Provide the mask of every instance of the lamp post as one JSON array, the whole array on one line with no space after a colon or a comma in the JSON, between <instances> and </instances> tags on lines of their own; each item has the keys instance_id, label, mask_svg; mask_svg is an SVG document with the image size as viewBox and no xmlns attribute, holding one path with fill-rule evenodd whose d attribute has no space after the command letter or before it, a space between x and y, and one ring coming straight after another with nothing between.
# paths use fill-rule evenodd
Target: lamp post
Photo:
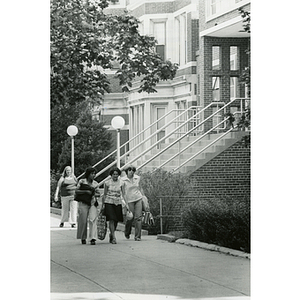
<instances>
[{"instance_id":1,"label":"lamp post","mask_svg":"<svg viewBox=\"0 0 300 300\"><path fill-rule=\"evenodd\" d=\"M116 116L111 120L111 124L113 128L117 130L117 166L120 170L120 130L124 127L125 123L125 119L120 116Z\"/></svg>"},{"instance_id":2,"label":"lamp post","mask_svg":"<svg viewBox=\"0 0 300 300\"><path fill-rule=\"evenodd\" d=\"M71 138L71 166L73 174L75 174L74 163L74 136L76 136L78 132L78 128L74 125L70 125L67 129L67 132L68 134Z\"/></svg>"}]
</instances>

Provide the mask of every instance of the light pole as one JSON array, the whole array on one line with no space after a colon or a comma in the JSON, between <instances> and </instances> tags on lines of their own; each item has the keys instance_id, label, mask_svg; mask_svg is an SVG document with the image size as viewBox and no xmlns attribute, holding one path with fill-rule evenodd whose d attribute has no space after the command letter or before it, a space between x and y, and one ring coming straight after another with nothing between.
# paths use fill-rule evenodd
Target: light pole
<instances>
[{"instance_id":1,"label":"light pole","mask_svg":"<svg viewBox=\"0 0 300 300\"><path fill-rule=\"evenodd\" d=\"M113 128L117 130L117 166L120 170L120 130L124 127L125 123L125 119L120 116L116 116L111 120L111 124Z\"/></svg>"},{"instance_id":2,"label":"light pole","mask_svg":"<svg viewBox=\"0 0 300 300\"><path fill-rule=\"evenodd\" d=\"M74 162L74 136L76 136L78 132L78 128L74 125L70 125L67 129L67 132L68 134L71 138L71 166L73 174L75 175Z\"/></svg>"}]
</instances>

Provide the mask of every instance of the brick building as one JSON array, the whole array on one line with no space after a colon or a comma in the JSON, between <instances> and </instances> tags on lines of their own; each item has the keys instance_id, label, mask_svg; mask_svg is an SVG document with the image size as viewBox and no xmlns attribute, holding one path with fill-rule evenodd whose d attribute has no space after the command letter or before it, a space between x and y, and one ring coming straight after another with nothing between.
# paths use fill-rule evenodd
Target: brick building
<instances>
[{"instance_id":1,"label":"brick building","mask_svg":"<svg viewBox=\"0 0 300 300\"><path fill-rule=\"evenodd\" d=\"M184 110L193 106L204 108L211 103L211 107L202 114L201 118L204 119L234 98L247 98L247 86L240 83L240 77L244 69L250 65L250 58L246 51L250 46L250 36L243 28L243 20L238 9L241 8L246 11L250 11L250 0L120 0L111 4L107 11L113 13L121 13L125 8L141 21L140 28L140 33L154 36L158 42L156 51L164 58L180 65L175 79L171 81L161 82L157 85L157 94L138 93L139 82L134 82L129 93L122 93L116 82L113 82L114 93L105 95L103 105L96 114L100 113L98 117L111 129L110 122L115 115L120 115L124 117L126 125L121 132L122 141L126 141L145 129L171 110ZM190 174L194 188L190 195L208 199L225 196L240 198L250 197L250 148L245 148L239 140L199 167L196 166ZM216 115L210 121L206 122L202 130L205 131L219 122L220 116ZM156 138L158 140L172 130L172 128L160 131ZM131 149L143 140L143 135L140 139L130 144ZM158 122L155 129L164 128L165 122ZM232 105L228 108L231 112L237 111L239 107ZM179 203L178 210L187 205L189 201ZM145 148L149 147L155 140L149 141ZM173 229L179 229L181 224L175 224Z\"/></svg>"}]
</instances>

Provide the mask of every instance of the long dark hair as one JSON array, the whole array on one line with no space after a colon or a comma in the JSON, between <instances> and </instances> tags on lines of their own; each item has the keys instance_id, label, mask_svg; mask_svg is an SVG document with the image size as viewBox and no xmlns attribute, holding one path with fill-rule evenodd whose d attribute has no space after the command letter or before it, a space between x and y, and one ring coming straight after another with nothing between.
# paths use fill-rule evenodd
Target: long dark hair
<instances>
[{"instance_id":1,"label":"long dark hair","mask_svg":"<svg viewBox=\"0 0 300 300\"><path fill-rule=\"evenodd\" d=\"M84 177L87 179L90 175L91 173L96 172L95 168L91 167L90 167L86 169Z\"/></svg>"}]
</instances>

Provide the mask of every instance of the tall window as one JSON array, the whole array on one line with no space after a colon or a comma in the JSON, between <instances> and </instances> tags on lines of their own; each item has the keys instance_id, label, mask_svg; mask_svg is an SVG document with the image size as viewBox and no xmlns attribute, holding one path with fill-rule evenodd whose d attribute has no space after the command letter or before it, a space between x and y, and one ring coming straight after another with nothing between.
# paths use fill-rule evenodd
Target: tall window
<instances>
[{"instance_id":1,"label":"tall window","mask_svg":"<svg viewBox=\"0 0 300 300\"><path fill-rule=\"evenodd\" d=\"M186 64L186 54L187 40L187 36L186 29L187 31L186 20L186 14L184 13L175 18L175 28L177 37L177 41L176 43L177 47L176 52L176 61L180 64L178 65L182 65Z\"/></svg>"},{"instance_id":2,"label":"tall window","mask_svg":"<svg viewBox=\"0 0 300 300\"><path fill-rule=\"evenodd\" d=\"M229 12L238 8L247 3L250 3L250 0L206 0L205 4L206 6L206 18L210 19L225 13Z\"/></svg>"},{"instance_id":3,"label":"tall window","mask_svg":"<svg viewBox=\"0 0 300 300\"><path fill-rule=\"evenodd\" d=\"M166 23L164 22L152 22L153 26L153 35L157 41L156 52L160 55L163 60L165 59L165 54L166 36Z\"/></svg>"},{"instance_id":4,"label":"tall window","mask_svg":"<svg viewBox=\"0 0 300 300\"><path fill-rule=\"evenodd\" d=\"M212 49L212 69L215 70L220 70L220 65L221 67L220 60L220 46L213 46Z\"/></svg>"},{"instance_id":5,"label":"tall window","mask_svg":"<svg viewBox=\"0 0 300 300\"><path fill-rule=\"evenodd\" d=\"M238 70L239 68L239 48L236 46L230 46L230 70Z\"/></svg>"},{"instance_id":6,"label":"tall window","mask_svg":"<svg viewBox=\"0 0 300 300\"><path fill-rule=\"evenodd\" d=\"M212 95L213 101L220 101L220 77L212 77Z\"/></svg>"},{"instance_id":7,"label":"tall window","mask_svg":"<svg viewBox=\"0 0 300 300\"><path fill-rule=\"evenodd\" d=\"M236 77L230 77L230 99L237 98L238 96L238 78Z\"/></svg>"}]
</instances>

